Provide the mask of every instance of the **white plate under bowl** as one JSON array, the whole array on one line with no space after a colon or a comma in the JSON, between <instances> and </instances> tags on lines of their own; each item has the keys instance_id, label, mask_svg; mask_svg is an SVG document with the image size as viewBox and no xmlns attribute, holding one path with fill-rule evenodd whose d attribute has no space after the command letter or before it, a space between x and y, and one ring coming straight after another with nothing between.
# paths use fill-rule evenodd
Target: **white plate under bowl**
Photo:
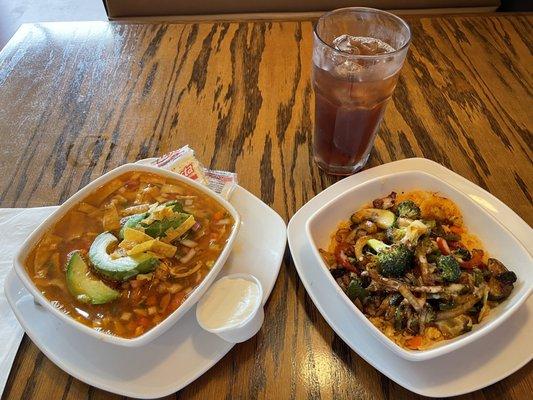
<instances>
[{"instance_id":1,"label":"white plate under bowl","mask_svg":"<svg viewBox=\"0 0 533 400\"><path fill-rule=\"evenodd\" d=\"M352 310L354 318L364 325L385 345L396 354L411 361L423 361L449 353L477 340L501 324L525 302L532 292L533 284L533 275L531 271L533 259L520 242L487 211L470 198L440 178L422 171L404 171L381 176L352 187L318 209L307 221L306 232L316 259L322 267L324 284L329 284ZM377 198L384 197L393 191L400 192L419 189L434 192L453 201L462 212L465 225L470 233L475 233L489 252L490 256L500 260L517 274L518 280L511 295L497 307L479 324L474 325L472 331L450 340L442 341L428 349L419 351L403 349L382 333L349 299L335 281L317 249L328 247L332 234L337 228L339 223L348 219L352 213Z\"/></svg>"},{"instance_id":2,"label":"white plate under bowl","mask_svg":"<svg viewBox=\"0 0 533 400\"><path fill-rule=\"evenodd\" d=\"M370 364L392 380L411 391L425 396L440 397L459 395L480 389L501 380L519 369L533 358L533 348L531 344L533 337L533 298L529 300L503 324L458 352L453 352L434 359L421 362L409 361L393 353L376 338L367 327L354 318L353 311L338 294L334 287L324 283L323 267L315 257L309 241L303 233L308 219L319 209L337 196L355 186L381 176L404 171L424 171L439 178L464 193L487 211L511 232L526 249L533 249L533 237L531 228L507 206L489 193L457 174L430 160L417 158L398 161L364 171L342 180L314 197L293 216L288 227L288 239L291 252L297 271L310 297L326 321L345 343Z\"/></svg>"},{"instance_id":3,"label":"white plate under bowl","mask_svg":"<svg viewBox=\"0 0 533 400\"><path fill-rule=\"evenodd\" d=\"M12 270L6 279L5 294L18 320L30 338L47 357L65 372L90 385L121 395L139 398L152 398L163 397L179 390L202 375L231 350L234 345L224 341L217 336L203 330L197 323L194 307L170 329L146 345L138 348L128 348L103 342L78 331L54 317L42 307L34 303L32 296ZM241 187L237 187L231 198L231 202L241 216L242 223L231 253L219 276L240 272L252 274L260 280L264 290L263 305L268 299L278 275L286 244L286 225L278 214L256 197Z\"/></svg>"}]
</instances>

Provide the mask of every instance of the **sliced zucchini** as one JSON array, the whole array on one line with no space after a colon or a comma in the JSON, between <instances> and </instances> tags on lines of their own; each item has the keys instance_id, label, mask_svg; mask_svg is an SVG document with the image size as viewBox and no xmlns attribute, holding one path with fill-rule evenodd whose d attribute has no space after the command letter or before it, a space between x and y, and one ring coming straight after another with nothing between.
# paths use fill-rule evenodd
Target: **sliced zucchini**
<instances>
[{"instance_id":1,"label":"sliced zucchini","mask_svg":"<svg viewBox=\"0 0 533 400\"><path fill-rule=\"evenodd\" d=\"M101 281L90 271L88 266L81 256L79 252L76 251L72 253L67 265L66 276L67 287L71 294L80 302L94 304L104 304L115 300L120 296L119 292L111 288Z\"/></svg>"},{"instance_id":2,"label":"sliced zucchini","mask_svg":"<svg viewBox=\"0 0 533 400\"><path fill-rule=\"evenodd\" d=\"M351 221L355 223L360 223L364 221L369 220L375 223L379 228L386 229L392 227L396 219L396 215L391 211L382 209L369 208L367 209L363 209L358 211L351 216Z\"/></svg>"},{"instance_id":3,"label":"sliced zucchini","mask_svg":"<svg viewBox=\"0 0 533 400\"><path fill-rule=\"evenodd\" d=\"M379 252L388 249L390 246L376 239L370 239L367 241L367 245L373 249L374 251Z\"/></svg>"}]
</instances>

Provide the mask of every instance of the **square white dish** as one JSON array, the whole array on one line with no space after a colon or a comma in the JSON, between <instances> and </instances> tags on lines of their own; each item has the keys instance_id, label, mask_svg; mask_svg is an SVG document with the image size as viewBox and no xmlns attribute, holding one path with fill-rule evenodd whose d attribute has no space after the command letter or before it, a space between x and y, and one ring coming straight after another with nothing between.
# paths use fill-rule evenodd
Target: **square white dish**
<instances>
[{"instance_id":1,"label":"square white dish","mask_svg":"<svg viewBox=\"0 0 533 400\"><path fill-rule=\"evenodd\" d=\"M235 346L202 329L197 322L194 307L188 311L184 317L159 337L144 346L131 348L104 343L77 330L52 317L48 311L36 304L15 273L11 271L6 279L5 292L8 301L24 330L39 349L55 364L64 371L83 382L101 389L124 396L139 398L160 398L176 392L195 380L211 368ZM260 281L263 288L263 306L267 302L278 276L286 245L286 224L277 213L255 196L238 185L229 199L241 216L242 222L231 253L219 276L240 273L251 273ZM257 335L262 336L261 329ZM257 226L263 227L258 231Z\"/></svg>"},{"instance_id":2,"label":"square white dish","mask_svg":"<svg viewBox=\"0 0 533 400\"><path fill-rule=\"evenodd\" d=\"M337 293L353 311L353 318L364 325L385 345L396 354L410 361L422 361L437 357L458 349L478 339L502 323L526 301L532 291L533 277L529 270L533 264L531 256L517 239L489 213L467 196L439 177L420 171L404 171L378 177L357 185L342 193L318 209L309 219L306 224L306 233L317 261L321 264L324 280L334 287ZM409 191L415 189L435 192L453 201L460 208L468 231L477 235L488 251L489 255L501 261L517 274L518 280L512 293L507 299L490 312L489 316L469 332L450 340L445 340L426 350L417 351L404 349L397 345L372 324L368 319L348 298L332 277L318 250L320 248L327 248L330 240L330 235L334 232L341 221L349 219L350 215L374 199L386 196L393 191L398 192Z\"/></svg>"},{"instance_id":3,"label":"square white dish","mask_svg":"<svg viewBox=\"0 0 533 400\"><path fill-rule=\"evenodd\" d=\"M60 206L33 231L25 241L14 259L14 269L26 288L43 307L66 324L88 335L105 342L131 347L142 346L159 336L185 315L190 308L196 303L214 280L222 268L230 252L241 223L240 216L232 205L223 198L203 185L193 180L173 172L152 166L137 164L126 164L112 170L93 181L73 195ZM94 329L79 322L52 305L50 301L42 294L32 281L24 266L26 258L33 248L47 231L69 210L98 188L113 179L126 173L135 171L146 172L173 179L195 188L214 200L222 206L232 215L234 222L230 235L223 249L214 265L199 285L189 294L187 298L176 310L157 325L140 336L129 339L111 335Z\"/></svg>"},{"instance_id":4,"label":"square white dish","mask_svg":"<svg viewBox=\"0 0 533 400\"><path fill-rule=\"evenodd\" d=\"M353 318L353 312L330 285L324 285L322 267L318 262L304 233L306 222L314 212L346 190L372 179L395 172L406 171L425 171L442 179L459 189L486 210L501 223L505 225L526 248L533 249L533 237L531 227L502 202L492 195L459 175L432 161L420 157L393 162L363 171L340 181L320 193L299 209L289 222L288 231L288 242L296 270L311 299L328 324L347 345L367 362L390 379L409 390L424 396L439 397L456 396L483 388L503 379L527 364L533 357L533 349L530 344L533 339L533 302L532 298L503 324L462 350L422 362L412 362L398 356L381 343L368 329Z\"/></svg>"}]
</instances>

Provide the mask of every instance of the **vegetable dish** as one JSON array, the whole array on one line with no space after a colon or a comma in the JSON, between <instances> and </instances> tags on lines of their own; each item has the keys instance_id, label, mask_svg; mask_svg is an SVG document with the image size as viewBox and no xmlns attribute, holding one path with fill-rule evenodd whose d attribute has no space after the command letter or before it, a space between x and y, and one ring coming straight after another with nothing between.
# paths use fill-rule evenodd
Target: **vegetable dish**
<instances>
[{"instance_id":1,"label":"vegetable dish","mask_svg":"<svg viewBox=\"0 0 533 400\"><path fill-rule=\"evenodd\" d=\"M465 228L460 210L452 201L435 193L423 191L412 191L399 194L393 192L387 196L375 200L351 215L350 220L342 222L331 238L329 248L320 252L335 280L349 298L377 328L401 347L414 350L423 350L442 340L454 338L469 331L489 314L490 310L506 299L513 289L518 276L495 258L489 258L478 239Z\"/></svg>"}]
</instances>

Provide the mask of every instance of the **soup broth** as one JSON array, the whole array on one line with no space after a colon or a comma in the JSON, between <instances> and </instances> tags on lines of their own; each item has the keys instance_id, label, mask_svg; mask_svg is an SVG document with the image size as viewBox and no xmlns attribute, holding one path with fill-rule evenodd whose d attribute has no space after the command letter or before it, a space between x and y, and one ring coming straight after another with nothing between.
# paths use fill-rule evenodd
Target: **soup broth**
<instances>
[{"instance_id":1,"label":"soup broth","mask_svg":"<svg viewBox=\"0 0 533 400\"><path fill-rule=\"evenodd\" d=\"M179 181L144 172L128 172L106 183L68 211L39 241L26 259L25 268L36 286L53 305L80 322L97 330L125 338L134 338L148 331L177 309L206 276L223 250L234 225L233 218L222 205L200 191Z\"/></svg>"}]
</instances>

